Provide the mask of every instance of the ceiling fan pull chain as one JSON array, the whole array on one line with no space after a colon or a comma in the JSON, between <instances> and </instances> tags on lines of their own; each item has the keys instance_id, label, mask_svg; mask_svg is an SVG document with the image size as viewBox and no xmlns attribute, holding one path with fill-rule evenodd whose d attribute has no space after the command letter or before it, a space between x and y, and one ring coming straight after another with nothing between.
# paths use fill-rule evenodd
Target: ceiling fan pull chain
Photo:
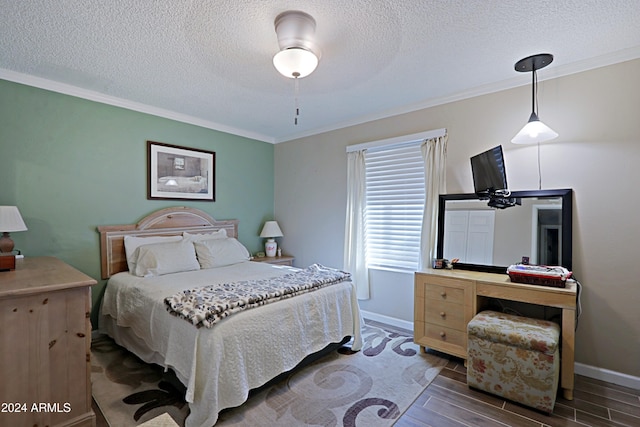
<instances>
[{"instance_id":1,"label":"ceiling fan pull chain","mask_svg":"<svg viewBox=\"0 0 640 427\"><path fill-rule=\"evenodd\" d=\"M298 125L299 107L299 102L298 98L299 94L299 80L298 82L299 73L294 73L294 90L295 106L295 110L294 125Z\"/></svg>"}]
</instances>

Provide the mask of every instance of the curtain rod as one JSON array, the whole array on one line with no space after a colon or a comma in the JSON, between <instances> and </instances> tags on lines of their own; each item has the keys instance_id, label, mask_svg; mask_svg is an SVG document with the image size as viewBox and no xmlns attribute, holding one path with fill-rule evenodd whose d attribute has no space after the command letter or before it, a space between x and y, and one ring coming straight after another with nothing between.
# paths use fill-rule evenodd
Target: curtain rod
<instances>
[{"instance_id":1,"label":"curtain rod","mask_svg":"<svg viewBox=\"0 0 640 427\"><path fill-rule=\"evenodd\" d=\"M397 137L381 140L362 143L346 146L346 152L351 152L368 149L386 146L391 146L397 144L403 143L416 142L428 139L444 136L447 132L446 128L439 129Z\"/></svg>"}]
</instances>

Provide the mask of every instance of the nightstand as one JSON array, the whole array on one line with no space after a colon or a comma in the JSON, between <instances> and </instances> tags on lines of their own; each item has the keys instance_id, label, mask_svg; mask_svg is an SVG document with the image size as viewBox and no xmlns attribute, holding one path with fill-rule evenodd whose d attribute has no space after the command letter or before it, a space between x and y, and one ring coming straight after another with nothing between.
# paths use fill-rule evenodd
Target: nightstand
<instances>
[{"instance_id":1,"label":"nightstand","mask_svg":"<svg viewBox=\"0 0 640 427\"><path fill-rule=\"evenodd\" d=\"M267 257L254 257L251 261L260 262L264 262L272 264L279 265L293 266L293 260L296 258L292 256L282 255L283 256Z\"/></svg>"}]
</instances>

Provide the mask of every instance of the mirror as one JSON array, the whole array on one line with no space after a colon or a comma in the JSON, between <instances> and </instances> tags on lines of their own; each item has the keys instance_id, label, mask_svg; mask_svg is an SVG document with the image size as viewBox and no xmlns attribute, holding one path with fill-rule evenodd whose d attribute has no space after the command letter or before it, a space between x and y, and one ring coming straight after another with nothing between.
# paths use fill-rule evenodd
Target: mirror
<instances>
[{"instance_id":1,"label":"mirror","mask_svg":"<svg viewBox=\"0 0 640 427\"><path fill-rule=\"evenodd\" d=\"M495 209L487 206L488 200L481 200L475 193L440 195L439 202L437 252L437 258L460 259L454 268L501 273L505 273L509 265L521 262L523 257L528 257L531 264L560 265L572 270L572 189L562 189L561 190L513 191L510 197L516 199L516 205L505 209Z\"/></svg>"}]
</instances>

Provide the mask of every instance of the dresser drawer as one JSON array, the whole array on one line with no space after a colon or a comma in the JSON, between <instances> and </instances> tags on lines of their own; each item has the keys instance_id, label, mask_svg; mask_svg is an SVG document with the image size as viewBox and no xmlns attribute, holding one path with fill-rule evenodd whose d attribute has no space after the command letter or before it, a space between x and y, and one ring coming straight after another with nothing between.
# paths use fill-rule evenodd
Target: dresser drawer
<instances>
[{"instance_id":1,"label":"dresser drawer","mask_svg":"<svg viewBox=\"0 0 640 427\"><path fill-rule=\"evenodd\" d=\"M424 337L434 342L433 348L438 349L437 343L447 344L465 349L466 354L466 346L467 336L466 331L462 331L437 325L429 324L424 324Z\"/></svg>"},{"instance_id":2,"label":"dresser drawer","mask_svg":"<svg viewBox=\"0 0 640 427\"><path fill-rule=\"evenodd\" d=\"M418 283L436 285L452 288L468 289L474 284L470 281L465 279L449 277L444 277L435 275L416 273L416 280Z\"/></svg>"},{"instance_id":3,"label":"dresser drawer","mask_svg":"<svg viewBox=\"0 0 640 427\"><path fill-rule=\"evenodd\" d=\"M424 306L424 322L434 324L462 331L466 329L465 311L463 306L460 304L436 300L426 298Z\"/></svg>"},{"instance_id":4,"label":"dresser drawer","mask_svg":"<svg viewBox=\"0 0 640 427\"><path fill-rule=\"evenodd\" d=\"M440 301L444 301L455 304L464 305L465 301L465 290L460 288L456 288L433 284L427 283L425 286L425 298Z\"/></svg>"}]
</instances>

